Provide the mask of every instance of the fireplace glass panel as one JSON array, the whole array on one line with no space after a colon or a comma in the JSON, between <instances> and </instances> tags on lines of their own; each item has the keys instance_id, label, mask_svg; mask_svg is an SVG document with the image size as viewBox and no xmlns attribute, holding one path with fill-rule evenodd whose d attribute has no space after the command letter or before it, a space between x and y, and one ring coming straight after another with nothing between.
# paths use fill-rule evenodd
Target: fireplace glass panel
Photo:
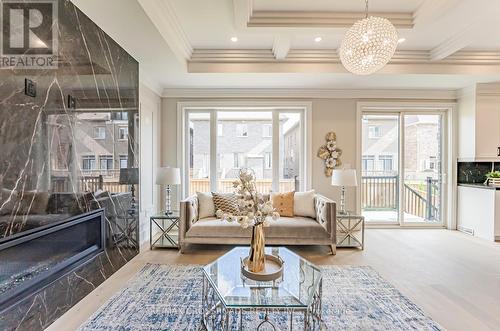
<instances>
[{"instance_id":1,"label":"fireplace glass panel","mask_svg":"<svg viewBox=\"0 0 500 331\"><path fill-rule=\"evenodd\" d=\"M0 305L12 297L27 291L35 285L39 286L66 269L76 265L86 259L95 255L103 250L103 222L102 213L76 219L41 231L34 234L24 236L0 243Z\"/></svg>"}]
</instances>

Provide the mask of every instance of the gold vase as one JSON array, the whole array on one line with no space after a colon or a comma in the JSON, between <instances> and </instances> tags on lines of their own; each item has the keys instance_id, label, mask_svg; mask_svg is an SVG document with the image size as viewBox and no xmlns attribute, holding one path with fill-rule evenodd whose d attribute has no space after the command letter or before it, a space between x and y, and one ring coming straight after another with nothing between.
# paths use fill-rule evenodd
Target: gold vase
<instances>
[{"instance_id":1,"label":"gold vase","mask_svg":"<svg viewBox=\"0 0 500 331\"><path fill-rule=\"evenodd\" d=\"M264 270L265 264L265 240L263 224L259 224L253 227L251 243L250 252L248 262L248 267L251 272L260 272Z\"/></svg>"}]
</instances>

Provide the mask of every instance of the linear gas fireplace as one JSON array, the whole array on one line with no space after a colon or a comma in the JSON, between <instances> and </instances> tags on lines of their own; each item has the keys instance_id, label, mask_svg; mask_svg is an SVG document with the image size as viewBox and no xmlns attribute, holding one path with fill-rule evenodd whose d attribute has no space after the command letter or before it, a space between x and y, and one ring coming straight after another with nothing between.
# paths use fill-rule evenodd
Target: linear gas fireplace
<instances>
[{"instance_id":1,"label":"linear gas fireplace","mask_svg":"<svg viewBox=\"0 0 500 331\"><path fill-rule=\"evenodd\" d=\"M66 274L90 260L104 250L105 244L105 232L104 211L101 209L60 222L54 225L38 228L0 241L0 312L10 307L15 303L36 292Z\"/></svg>"}]
</instances>

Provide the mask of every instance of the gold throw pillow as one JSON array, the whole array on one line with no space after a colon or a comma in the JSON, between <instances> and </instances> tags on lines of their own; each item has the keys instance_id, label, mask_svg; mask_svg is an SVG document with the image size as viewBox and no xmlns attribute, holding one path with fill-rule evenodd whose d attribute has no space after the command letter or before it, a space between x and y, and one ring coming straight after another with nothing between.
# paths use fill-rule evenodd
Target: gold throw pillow
<instances>
[{"instance_id":1,"label":"gold throw pillow","mask_svg":"<svg viewBox=\"0 0 500 331\"><path fill-rule=\"evenodd\" d=\"M294 217L294 196L295 192L293 190L292 192L280 193L271 193L271 199L273 207L282 217Z\"/></svg>"}]
</instances>

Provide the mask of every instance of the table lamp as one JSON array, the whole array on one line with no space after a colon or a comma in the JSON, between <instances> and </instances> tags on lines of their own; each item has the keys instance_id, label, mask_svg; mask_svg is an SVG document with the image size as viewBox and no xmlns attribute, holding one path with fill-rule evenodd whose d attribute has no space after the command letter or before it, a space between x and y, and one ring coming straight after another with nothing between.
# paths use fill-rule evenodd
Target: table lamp
<instances>
[{"instance_id":1,"label":"table lamp","mask_svg":"<svg viewBox=\"0 0 500 331\"><path fill-rule=\"evenodd\" d=\"M164 167L162 168L158 168L156 180L156 185L166 185L166 205L165 214L168 215L172 214L171 201L171 185L177 185L181 184L180 172L179 168Z\"/></svg>"},{"instance_id":2,"label":"table lamp","mask_svg":"<svg viewBox=\"0 0 500 331\"><path fill-rule=\"evenodd\" d=\"M125 169L120 169L119 180L119 184L122 185L130 185L131 195L131 207L130 212L134 212L136 208L135 193L135 185L139 184L139 169L137 168L123 168Z\"/></svg>"},{"instance_id":3,"label":"table lamp","mask_svg":"<svg viewBox=\"0 0 500 331\"><path fill-rule=\"evenodd\" d=\"M331 184L333 186L341 187L340 209L339 214L346 214L345 203L345 187L356 187L357 185L356 170L352 169L334 169L332 173L332 177Z\"/></svg>"}]
</instances>

